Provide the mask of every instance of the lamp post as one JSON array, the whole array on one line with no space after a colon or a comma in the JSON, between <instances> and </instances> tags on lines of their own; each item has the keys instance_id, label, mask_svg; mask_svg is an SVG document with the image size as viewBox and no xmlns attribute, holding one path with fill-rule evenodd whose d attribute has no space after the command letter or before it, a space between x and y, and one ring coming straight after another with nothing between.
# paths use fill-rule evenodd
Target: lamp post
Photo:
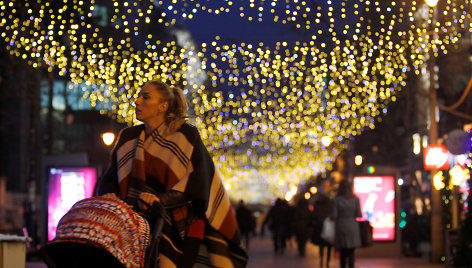
<instances>
[{"instance_id":1,"label":"lamp post","mask_svg":"<svg viewBox=\"0 0 472 268\"><path fill-rule=\"evenodd\" d=\"M442 208L440 191L434 187L431 187L431 247L432 247L431 258L431 262L438 262L444 253L444 238L442 224ZM430 120L429 131L429 138L430 144L437 144L438 136L438 128L436 118L437 101L435 83L436 85L435 76L435 61L434 48L431 46L429 58L429 79L430 83L429 88L429 116ZM434 40L435 34L434 28L436 17L436 7L438 0L425 0L428 6L433 9L433 17L430 26L431 28L429 32L430 36L430 41ZM431 179L435 176L437 171L431 171Z\"/></svg>"}]
</instances>

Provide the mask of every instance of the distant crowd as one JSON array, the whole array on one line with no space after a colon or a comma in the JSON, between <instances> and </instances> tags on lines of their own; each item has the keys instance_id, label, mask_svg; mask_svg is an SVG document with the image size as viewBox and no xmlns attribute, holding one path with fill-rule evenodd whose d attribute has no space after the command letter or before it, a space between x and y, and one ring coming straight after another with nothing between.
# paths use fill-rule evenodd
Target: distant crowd
<instances>
[{"instance_id":1,"label":"distant crowd","mask_svg":"<svg viewBox=\"0 0 472 268\"><path fill-rule=\"evenodd\" d=\"M347 180L342 180L335 191L327 187L323 188L317 193L312 204L306 199L302 197L296 200L292 206L285 199L277 198L263 218L260 225L260 234L264 235L267 226L272 236L274 254L283 255L286 248L287 241L294 237L297 244L298 255L304 258L306 254L306 245L309 241L319 247L320 267L328 267L333 247L340 252L340 262L341 268L347 267L354 268L354 249L361 246L361 236L357 218L362 217L359 199L352 191L352 184ZM257 234L257 222L255 216L242 199L236 207L236 217L245 247L249 250L250 237ZM328 227L327 220L333 222L331 238L327 236Z\"/></svg>"}]
</instances>

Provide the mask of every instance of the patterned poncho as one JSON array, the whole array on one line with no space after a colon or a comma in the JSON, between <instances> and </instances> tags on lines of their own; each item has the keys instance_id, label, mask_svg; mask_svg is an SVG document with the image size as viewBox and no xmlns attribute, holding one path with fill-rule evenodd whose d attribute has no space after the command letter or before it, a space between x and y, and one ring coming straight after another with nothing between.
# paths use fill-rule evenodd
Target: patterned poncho
<instances>
[{"instance_id":1,"label":"patterned poncho","mask_svg":"<svg viewBox=\"0 0 472 268\"><path fill-rule=\"evenodd\" d=\"M172 208L165 221L159 246L160 258L160 267L245 267L247 260L246 254L240 247L239 234L235 217L227 194L212 160L202 141L197 128L185 122L177 132L167 135L167 125L163 124L154 130L150 135L146 135L143 124L127 128L120 133L112 153L112 160L109 168L97 186L96 195L113 192L119 194L120 198L127 199L138 197L140 192L145 191L158 195L170 190L181 192L191 201L191 206ZM197 220L186 220L189 214L197 215ZM190 265L188 259L192 260Z\"/></svg>"}]
</instances>

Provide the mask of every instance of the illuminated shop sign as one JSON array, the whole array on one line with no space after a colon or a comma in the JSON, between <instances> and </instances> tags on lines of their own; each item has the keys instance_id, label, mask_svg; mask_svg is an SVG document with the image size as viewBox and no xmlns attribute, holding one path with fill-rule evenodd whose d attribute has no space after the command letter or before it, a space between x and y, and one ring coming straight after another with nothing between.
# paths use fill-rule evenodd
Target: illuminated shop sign
<instances>
[{"instance_id":1,"label":"illuminated shop sign","mask_svg":"<svg viewBox=\"0 0 472 268\"><path fill-rule=\"evenodd\" d=\"M47 230L48 240L54 239L58 222L67 211L78 201L92 196L97 176L95 167L75 167L73 168L49 168L48 173L49 186L48 199L48 223Z\"/></svg>"},{"instance_id":2,"label":"illuminated shop sign","mask_svg":"<svg viewBox=\"0 0 472 268\"><path fill-rule=\"evenodd\" d=\"M424 169L427 170L444 170L449 168L449 153L447 149L444 145L440 144L431 144L433 145L428 145L424 150L423 159L424 165Z\"/></svg>"},{"instance_id":3,"label":"illuminated shop sign","mask_svg":"<svg viewBox=\"0 0 472 268\"><path fill-rule=\"evenodd\" d=\"M359 176L353 178L353 188L355 195L359 196L362 214L362 220L369 220L373 228L373 241L395 241L395 180L393 176Z\"/></svg>"}]
</instances>

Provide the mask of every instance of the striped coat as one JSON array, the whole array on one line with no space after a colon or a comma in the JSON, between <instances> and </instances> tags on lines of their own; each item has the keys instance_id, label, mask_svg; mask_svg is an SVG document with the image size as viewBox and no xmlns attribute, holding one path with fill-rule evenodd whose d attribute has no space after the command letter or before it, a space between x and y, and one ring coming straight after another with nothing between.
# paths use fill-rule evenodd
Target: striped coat
<instances>
[{"instance_id":1,"label":"striped coat","mask_svg":"<svg viewBox=\"0 0 472 268\"><path fill-rule=\"evenodd\" d=\"M239 234L235 217L227 194L212 160L202 141L197 128L185 122L174 134L165 135L168 127L164 124L155 129L150 135L146 135L143 125L133 126L122 130L112 151L112 158L109 168L97 185L95 195L113 192L118 194L123 200L134 200L144 191L153 193L159 196L171 191L181 192L191 202L191 206L183 206L172 209L166 218L159 246L161 267L245 267L247 260L246 254L240 247Z\"/></svg>"}]
</instances>

